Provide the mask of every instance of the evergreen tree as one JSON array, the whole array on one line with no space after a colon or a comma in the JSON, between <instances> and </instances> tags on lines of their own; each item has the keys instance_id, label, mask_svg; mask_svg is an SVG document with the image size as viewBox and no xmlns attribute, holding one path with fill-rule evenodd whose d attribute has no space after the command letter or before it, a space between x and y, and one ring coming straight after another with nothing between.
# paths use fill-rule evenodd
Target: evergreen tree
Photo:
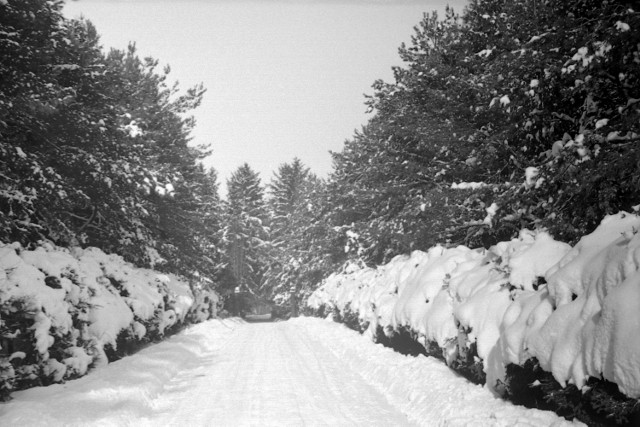
<instances>
[{"instance_id":1,"label":"evergreen tree","mask_svg":"<svg viewBox=\"0 0 640 427\"><path fill-rule=\"evenodd\" d=\"M581 0L536 2L526 1L474 0L459 18L450 11L442 22L428 15L418 24L410 45L399 48L405 66L394 68L395 83L376 82L368 104L375 117L334 156L335 166L328 191L337 210L330 221L343 232L343 244L352 255L373 263L383 262L396 254L445 242L484 247L516 235L522 227L547 227L557 237L570 242L591 231L605 214L632 209L639 197L638 126L639 73L638 60L638 14L622 2Z\"/></svg>"},{"instance_id":2,"label":"evergreen tree","mask_svg":"<svg viewBox=\"0 0 640 427\"><path fill-rule=\"evenodd\" d=\"M266 268L266 256L269 252L269 229L267 225L268 216L266 204L264 200L264 191L261 185L259 174L251 169L249 165L245 163L236 170L227 181L228 195L225 211L224 239L227 267L230 271L233 279L233 286L238 287L242 290L260 295L264 272Z\"/></svg>"},{"instance_id":3,"label":"evergreen tree","mask_svg":"<svg viewBox=\"0 0 640 427\"><path fill-rule=\"evenodd\" d=\"M410 47L403 45L400 49L401 58L408 64L406 68L394 68L395 83L374 82L375 93L367 100L368 108L376 113L366 126L347 142L341 152L333 154L334 170L329 184L331 201L337 208L332 219L334 225L342 229L343 245L351 256L359 257L370 263L381 263L398 254L417 249L425 249L439 242L464 240L465 231L456 227L469 213L458 208L466 202L464 195L451 189L452 183L463 180L481 180L479 168L471 160L474 146L465 138L473 130L466 99L450 96L448 76L457 73L460 65L449 47L461 30L456 16L450 10L445 21L439 21L436 15L426 16L417 28Z\"/></svg>"},{"instance_id":4,"label":"evergreen tree","mask_svg":"<svg viewBox=\"0 0 640 427\"><path fill-rule=\"evenodd\" d=\"M285 163L279 166L278 171L274 173L272 180L268 187L270 195L269 201L271 216L271 224L272 238L275 246L279 246L279 241L291 234L293 229L295 229L300 215L300 207L306 198L305 189L305 184L309 175L309 169L305 167L298 158L294 158L291 164Z\"/></svg>"},{"instance_id":5,"label":"evergreen tree","mask_svg":"<svg viewBox=\"0 0 640 427\"><path fill-rule=\"evenodd\" d=\"M188 112L199 105L205 90L199 85L180 94L176 85L167 86L168 68L158 73L156 59L139 59L133 44L125 51L113 50L106 55L102 52L97 31L90 22L63 19L60 1L29 0L0 2L0 35L3 52L0 59L0 240L18 241L27 246L45 238L63 246L90 245L119 254L138 265L153 265L163 259L165 270L204 277L214 274L205 255L197 248L215 245L215 226L205 226L200 216L204 207L218 204L216 179L198 166L198 160L209 153L204 148L188 146L189 135L194 123ZM209 218L219 214L215 208L207 212ZM206 243L203 236L214 236Z\"/></svg>"},{"instance_id":6,"label":"evergreen tree","mask_svg":"<svg viewBox=\"0 0 640 427\"><path fill-rule=\"evenodd\" d=\"M328 225L325 214L326 206L324 202L325 184L305 167L299 159L295 158L292 162L280 165L269 186L272 223L272 244L269 268L265 276L265 286L271 298L281 307L283 314L298 315L301 303L317 286L322 278L329 270L330 260L327 250Z\"/></svg>"},{"instance_id":7,"label":"evergreen tree","mask_svg":"<svg viewBox=\"0 0 640 427\"><path fill-rule=\"evenodd\" d=\"M477 59L489 92L484 94L485 111L501 115L491 120L491 129L482 144L493 146L509 166L499 175L517 185L501 185L496 201L500 206L497 226L504 228L547 226L557 237L570 241L592 231L604 215L633 208L639 196L640 152L635 141L639 132L638 109L640 70L638 63L640 37L635 29L640 23L637 12L623 2L582 0L567 2L473 2L467 22L475 31L481 19L498 28L488 35L491 54Z\"/></svg>"}]
</instances>

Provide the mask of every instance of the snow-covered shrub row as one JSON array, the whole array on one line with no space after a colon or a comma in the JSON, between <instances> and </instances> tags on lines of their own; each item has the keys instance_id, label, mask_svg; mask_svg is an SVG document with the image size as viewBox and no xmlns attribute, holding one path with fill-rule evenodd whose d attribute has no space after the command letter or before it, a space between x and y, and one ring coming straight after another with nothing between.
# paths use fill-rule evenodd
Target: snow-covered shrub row
<instances>
[{"instance_id":1,"label":"snow-covered shrub row","mask_svg":"<svg viewBox=\"0 0 640 427\"><path fill-rule=\"evenodd\" d=\"M214 292L200 290L175 276L135 267L117 255L109 255L96 248L70 250L45 243L33 250L26 250L18 244L0 244L0 398L6 398L11 389L55 382L84 375L91 368L109 362L105 349L112 354L116 353L119 344L129 346L159 338L171 329L187 322L203 321L216 314L218 298Z\"/></svg>"},{"instance_id":2,"label":"snow-covered shrub row","mask_svg":"<svg viewBox=\"0 0 640 427\"><path fill-rule=\"evenodd\" d=\"M388 335L405 328L411 330L425 347L434 342L441 348L445 359L450 363L474 344L487 377L487 386L500 394L507 368L511 364L522 365L528 360L535 360L563 386L574 384L585 392L588 378L602 378L616 384L621 392L633 399L640 397L640 253L640 216L622 212L605 218L593 233L582 238L575 247L554 240L547 232L523 230L517 239L500 243L487 250L436 246L425 252L416 251L407 256L398 256L385 265L373 269L351 264L341 272L331 275L306 302L311 309L342 312L349 310L354 311L372 336L381 328Z\"/></svg>"}]
</instances>

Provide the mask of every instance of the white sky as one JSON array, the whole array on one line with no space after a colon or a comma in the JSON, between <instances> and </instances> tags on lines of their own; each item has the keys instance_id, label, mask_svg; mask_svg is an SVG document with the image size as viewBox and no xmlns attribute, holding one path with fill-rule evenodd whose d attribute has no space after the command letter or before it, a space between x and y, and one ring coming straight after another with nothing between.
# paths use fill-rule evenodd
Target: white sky
<instances>
[{"instance_id":1,"label":"white sky","mask_svg":"<svg viewBox=\"0 0 640 427\"><path fill-rule=\"evenodd\" d=\"M279 165L297 156L318 175L325 176L331 169L330 151L341 151L342 143L367 121L363 94L372 94L371 84L377 79L392 80L391 66L401 64L396 50L403 41L408 42L424 11L439 10L441 16L448 2L460 13L467 0L386 1L366 0L254 0L80 0L66 3L65 15L69 17L85 16L96 25L104 47L125 48L129 41L136 41L140 56L152 56L171 66L171 75L185 89L202 81L208 90L202 105L195 113L197 126L193 134L195 144L211 142L214 154L204 162L218 171L222 186L233 171L246 161L268 182Z\"/></svg>"}]
</instances>

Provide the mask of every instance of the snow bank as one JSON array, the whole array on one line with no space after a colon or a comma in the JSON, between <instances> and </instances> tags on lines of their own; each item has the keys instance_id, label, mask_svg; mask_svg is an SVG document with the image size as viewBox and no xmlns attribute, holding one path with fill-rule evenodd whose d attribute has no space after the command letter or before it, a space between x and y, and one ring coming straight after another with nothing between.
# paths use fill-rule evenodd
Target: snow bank
<instances>
[{"instance_id":1,"label":"snow bank","mask_svg":"<svg viewBox=\"0 0 640 427\"><path fill-rule=\"evenodd\" d=\"M378 325L388 334L406 327L424 344L437 343L449 363L474 343L487 377L487 385L493 389L504 377L507 364L522 364L533 357L563 386L570 383L582 388L590 377L603 378L617 384L621 392L634 399L640 396L640 304L640 216L623 212L605 218L595 231L581 240L574 248L555 240L545 231L522 231L517 239L500 243L487 250L436 246L427 251L399 257L378 268L354 268L328 277L306 303L313 309L324 307L341 312L351 310L368 329L368 335L375 335Z\"/></svg>"},{"instance_id":2,"label":"snow bank","mask_svg":"<svg viewBox=\"0 0 640 427\"><path fill-rule=\"evenodd\" d=\"M130 341L149 340L163 335L168 328L186 321L200 321L215 315L217 296L207 291L197 291L195 295L189 283L174 276L135 267L116 255L109 255L96 248L67 250L45 242L33 250L26 250L18 244L0 244L0 357L5 368L7 360L15 359L15 354L20 353L20 363L16 363L15 377L4 381L36 380L35 374L41 369L48 381L57 382L67 378L84 375L90 367L106 362L105 348L107 344L116 351L119 340Z\"/></svg>"}]
</instances>

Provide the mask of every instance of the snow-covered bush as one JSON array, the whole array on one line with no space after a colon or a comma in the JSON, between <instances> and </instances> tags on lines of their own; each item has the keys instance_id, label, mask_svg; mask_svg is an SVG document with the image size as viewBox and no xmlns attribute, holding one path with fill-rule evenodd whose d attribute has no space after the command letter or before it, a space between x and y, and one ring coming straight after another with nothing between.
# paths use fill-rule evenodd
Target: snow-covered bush
<instances>
[{"instance_id":1,"label":"snow-covered bush","mask_svg":"<svg viewBox=\"0 0 640 427\"><path fill-rule=\"evenodd\" d=\"M536 357L545 371L549 371L560 384L572 383L582 389L589 377L603 378L617 384L621 392L633 398L640 398L640 343L637 338L640 331L640 217L634 214L620 213L605 218L593 233L584 237L544 275L548 284L533 292L519 294L506 310L501 323L501 335L492 354L491 379L502 379L502 367L509 363L521 364L531 357Z\"/></svg>"},{"instance_id":2,"label":"snow-covered bush","mask_svg":"<svg viewBox=\"0 0 640 427\"><path fill-rule=\"evenodd\" d=\"M531 361L551 375L561 388L571 383L584 393L594 386L590 379L602 379L616 384L620 392L628 398L640 398L640 294L640 216L623 212L616 215L607 216L593 233L582 238L575 247L556 241L545 231L521 231L518 238L497 244L487 250L436 246L425 252L416 251L409 256L398 256L390 262L375 269L353 267L329 277L306 303L315 310L332 307L342 314L347 307L357 313L361 323L370 325L367 333L374 337L380 330L389 336L408 329L425 348L432 348L435 342L449 365L480 364L486 376L487 386L499 394L503 392L509 366L522 366Z\"/></svg>"},{"instance_id":3,"label":"snow-covered bush","mask_svg":"<svg viewBox=\"0 0 640 427\"><path fill-rule=\"evenodd\" d=\"M107 254L96 248L78 249L64 249L49 243L42 243L33 250L26 250L18 244L0 244L0 397L6 398L11 389L60 381L84 375L90 368L108 362L107 354L116 355L119 346L129 346L161 337L186 322L202 321L216 314L218 297L213 292L193 289L191 284L172 275L134 267L119 256Z\"/></svg>"}]
</instances>

